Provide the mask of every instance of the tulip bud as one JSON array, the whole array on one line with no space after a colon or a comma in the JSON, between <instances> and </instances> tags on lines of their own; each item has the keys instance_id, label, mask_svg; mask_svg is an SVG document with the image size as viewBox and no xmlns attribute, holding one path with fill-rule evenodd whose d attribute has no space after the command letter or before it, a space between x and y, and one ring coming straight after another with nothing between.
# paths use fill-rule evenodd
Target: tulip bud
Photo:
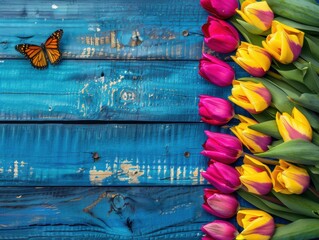
<instances>
[{"instance_id":1,"label":"tulip bud","mask_svg":"<svg viewBox=\"0 0 319 240\"><path fill-rule=\"evenodd\" d=\"M272 21L272 27L271 34L268 35L265 41L262 42L263 47L278 61L284 64L288 64L296 60L299 56L303 45L304 37L304 33L301 31L283 24L277 21Z\"/></svg>"},{"instance_id":2,"label":"tulip bud","mask_svg":"<svg viewBox=\"0 0 319 240\"><path fill-rule=\"evenodd\" d=\"M244 21L253 26L261 30L261 32L268 30L271 26L271 24L274 18L274 14L268 5L266 1L263 1L257 2L254 0L245 0L241 5L241 10L236 10L236 11L244 20Z\"/></svg>"},{"instance_id":3,"label":"tulip bud","mask_svg":"<svg viewBox=\"0 0 319 240\"><path fill-rule=\"evenodd\" d=\"M207 239L222 240L231 240L235 239L237 234L238 234L237 230L234 225L226 221L220 220L216 220L212 222L205 225L201 227L201 229L209 238Z\"/></svg>"},{"instance_id":4,"label":"tulip bud","mask_svg":"<svg viewBox=\"0 0 319 240\"><path fill-rule=\"evenodd\" d=\"M236 56L231 56L232 59L240 66L246 71L250 74L255 77L260 77L264 76L269 69L271 65L271 61L272 59L270 55L266 50L261 47L244 42L242 42L240 46L238 48L236 52Z\"/></svg>"},{"instance_id":5,"label":"tulip bud","mask_svg":"<svg viewBox=\"0 0 319 240\"><path fill-rule=\"evenodd\" d=\"M279 132L285 142L293 139L302 139L307 141L311 141L312 139L312 129L310 124L306 117L296 108L293 108L291 116L287 113L279 114L281 113L277 112L276 117L276 121Z\"/></svg>"},{"instance_id":6,"label":"tulip bud","mask_svg":"<svg viewBox=\"0 0 319 240\"><path fill-rule=\"evenodd\" d=\"M229 96L229 100L253 114L256 114L261 112L266 109L270 105L271 101L271 94L267 88L260 82L258 83L247 81L240 81L234 80L233 83L232 94L233 95Z\"/></svg>"},{"instance_id":7,"label":"tulip bud","mask_svg":"<svg viewBox=\"0 0 319 240\"><path fill-rule=\"evenodd\" d=\"M212 161L206 171L205 171L201 173L204 178L208 181L217 189L221 192L224 193L231 193L235 191L240 188L241 184L240 180L239 179L239 173L232 167L228 165L218 162L216 162Z\"/></svg>"},{"instance_id":8,"label":"tulip bud","mask_svg":"<svg viewBox=\"0 0 319 240\"><path fill-rule=\"evenodd\" d=\"M204 201L203 207L206 211L215 216L222 218L230 218L234 216L237 212L237 210L239 206L239 204L236 198L233 194L225 194L220 192L220 191L213 189L205 189L204 192Z\"/></svg>"},{"instance_id":9,"label":"tulip bud","mask_svg":"<svg viewBox=\"0 0 319 240\"><path fill-rule=\"evenodd\" d=\"M257 124L258 122L254 120L244 116L240 115L238 115L241 122L237 126L233 127L230 129L239 139L252 153L256 153L265 152L272 141L271 137L254 130L250 129L249 126L252 125Z\"/></svg>"},{"instance_id":10,"label":"tulip bud","mask_svg":"<svg viewBox=\"0 0 319 240\"><path fill-rule=\"evenodd\" d=\"M206 130L205 133L206 134L208 138L204 144L203 143L204 150L200 153L205 156L210 158L216 161L221 162L225 164L230 164L236 161L241 155L243 151L242 149L242 145L240 141L240 140L233 136L227 134L210 132Z\"/></svg>"},{"instance_id":11,"label":"tulip bud","mask_svg":"<svg viewBox=\"0 0 319 240\"><path fill-rule=\"evenodd\" d=\"M235 77L235 72L233 68L230 65L223 61L211 55L207 54L204 53L200 61L199 68L199 73L203 78L212 83L218 86L223 87L231 85L231 84Z\"/></svg>"},{"instance_id":12,"label":"tulip bud","mask_svg":"<svg viewBox=\"0 0 319 240\"><path fill-rule=\"evenodd\" d=\"M211 14L220 19L224 19L232 17L236 12L235 10L238 8L238 1L236 0L229 0L225 1L215 0L200 0L200 3L203 8Z\"/></svg>"},{"instance_id":13,"label":"tulip bud","mask_svg":"<svg viewBox=\"0 0 319 240\"><path fill-rule=\"evenodd\" d=\"M238 225L244 228L242 232L235 238L238 239L251 239L266 240L270 239L274 232L275 228L275 224L274 220L271 215L265 212L260 210L251 209L248 209L244 210L239 210L237 214L237 219Z\"/></svg>"},{"instance_id":14,"label":"tulip bud","mask_svg":"<svg viewBox=\"0 0 319 240\"><path fill-rule=\"evenodd\" d=\"M264 164L250 156L245 155L244 160L243 159L244 164L240 166L236 167L237 170L240 174L240 180L243 185L244 189L249 192L260 195L264 195L268 194L271 190L272 189L272 185L271 172L268 166Z\"/></svg>"},{"instance_id":15,"label":"tulip bud","mask_svg":"<svg viewBox=\"0 0 319 240\"><path fill-rule=\"evenodd\" d=\"M199 108L199 115L201 116L201 120L209 124L216 125L223 125L229 122L234 116L234 110L232 104L228 101L224 99L205 95L200 95Z\"/></svg>"},{"instance_id":16,"label":"tulip bud","mask_svg":"<svg viewBox=\"0 0 319 240\"><path fill-rule=\"evenodd\" d=\"M207 23L202 26L202 30L204 35L204 41L207 46L211 49L217 52L224 53L229 53L233 51L238 47L239 41L239 35L236 29L228 23L226 21L220 20L214 17L210 16L209 15L207 22Z\"/></svg>"},{"instance_id":17,"label":"tulip bud","mask_svg":"<svg viewBox=\"0 0 319 240\"><path fill-rule=\"evenodd\" d=\"M273 182L274 188L273 186L274 191L279 192L285 194L300 194L304 192L308 187L310 182L310 178L306 170L302 168L296 166L283 160L279 160L280 165L276 165L274 171L273 169L272 176Z\"/></svg>"}]
</instances>

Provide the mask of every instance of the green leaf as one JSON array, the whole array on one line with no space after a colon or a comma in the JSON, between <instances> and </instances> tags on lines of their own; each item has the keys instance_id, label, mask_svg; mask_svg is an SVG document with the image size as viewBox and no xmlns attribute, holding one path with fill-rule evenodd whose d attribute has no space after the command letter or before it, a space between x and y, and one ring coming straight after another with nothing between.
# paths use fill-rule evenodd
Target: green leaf
<instances>
[{"instance_id":1,"label":"green leaf","mask_svg":"<svg viewBox=\"0 0 319 240\"><path fill-rule=\"evenodd\" d=\"M277 125L275 120L269 120L271 121L266 121L256 124L249 126L249 128L250 128L257 131L273 137L277 139L281 139L282 138L278 130Z\"/></svg>"},{"instance_id":2,"label":"green leaf","mask_svg":"<svg viewBox=\"0 0 319 240\"><path fill-rule=\"evenodd\" d=\"M271 239L274 240L284 240L282 239L297 240L316 239L319 235L319 220L317 219L313 219L309 218L307 219L300 219L293 222L289 224L279 227L277 227L274 234Z\"/></svg>"},{"instance_id":3,"label":"green leaf","mask_svg":"<svg viewBox=\"0 0 319 240\"><path fill-rule=\"evenodd\" d=\"M262 41L266 40L265 39L265 37L262 37L258 35L253 34L249 32L242 26L236 20L240 18L236 15L230 19L230 21L242 35L248 43L262 47Z\"/></svg>"},{"instance_id":4,"label":"green leaf","mask_svg":"<svg viewBox=\"0 0 319 240\"><path fill-rule=\"evenodd\" d=\"M315 27L313 26L307 25L300 23L294 21L283 17L277 17L274 19L282 23L291 27L296 28L304 32L306 32L312 34L319 34L319 27ZM310 0L312 1L314 0Z\"/></svg>"},{"instance_id":5,"label":"green leaf","mask_svg":"<svg viewBox=\"0 0 319 240\"><path fill-rule=\"evenodd\" d=\"M297 214L293 212L288 208L287 207L276 204L261 198L256 195L246 192L240 189L237 192L242 198L256 207L271 214L285 219L290 221L294 221L296 220L305 218L305 216L303 215Z\"/></svg>"},{"instance_id":6,"label":"green leaf","mask_svg":"<svg viewBox=\"0 0 319 240\"><path fill-rule=\"evenodd\" d=\"M239 24L247 31L252 34L257 35L263 35L265 36L269 34L269 31L267 31L267 33L263 31L255 26L244 21L240 19L236 19Z\"/></svg>"},{"instance_id":7,"label":"green leaf","mask_svg":"<svg viewBox=\"0 0 319 240\"><path fill-rule=\"evenodd\" d=\"M314 171L313 169L311 170L308 169L308 172L311 178L311 180L313 184L315 187L316 191L319 191L319 175L315 173L311 172Z\"/></svg>"},{"instance_id":8,"label":"green leaf","mask_svg":"<svg viewBox=\"0 0 319 240\"><path fill-rule=\"evenodd\" d=\"M300 97L295 96L295 97L290 96L291 100L295 103L306 108L319 113L319 95L317 94L308 93L304 93L299 96Z\"/></svg>"},{"instance_id":9,"label":"green leaf","mask_svg":"<svg viewBox=\"0 0 319 240\"><path fill-rule=\"evenodd\" d=\"M319 218L319 203L316 202L304 197L300 195L292 194L286 194L278 193L274 191L271 192L283 203L283 204L296 213L315 218ZM302 205L299 204L303 203L302 204Z\"/></svg>"},{"instance_id":10,"label":"green leaf","mask_svg":"<svg viewBox=\"0 0 319 240\"><path fill-rule=\"evenodd\" d=\"M310 50L311 53L315 59L319 60L319 38L317 37L312 36L308 34L305 35L306 44Z\"/></svg>"},{"instance_id":11,"label":"green leaf","mask_svg":"<svg viewBox=\"0 0 319 240\"><path fill-rule=\"evenodd\" d=\"M254 154L257 156L269 158L282 159L291 162L300 164L311 165L315 165L319 164L319 146L307 141L299 139L295 139L297 140L291 140L278 145L274 147L273 147L267 151L262 153Z\"/></svg>"}]
</instances>

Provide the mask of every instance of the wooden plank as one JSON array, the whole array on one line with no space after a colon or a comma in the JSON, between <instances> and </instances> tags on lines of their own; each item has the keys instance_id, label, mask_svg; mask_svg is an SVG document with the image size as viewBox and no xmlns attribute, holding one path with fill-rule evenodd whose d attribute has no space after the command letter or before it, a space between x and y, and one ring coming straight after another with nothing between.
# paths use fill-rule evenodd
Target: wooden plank
<instances>
[{"instance_id":1,"label":"wooden plank","mask_svg":"<svg viewBox=\"0 0 319 240\"><path fill-rule=\"evenodd\" d=\"M53 1L39 0L35 1L17 0L13 2L9 0L1 0L0 25L1 30L0 43L0 58L23 58L13 49L16 44L27 42L34 44L41 44L55 30L62 28L65 32L61 44L64 58L73 59L166 59L200 59L203 45L203 38L201 34L201 25L205 23L208 14L199 6L198 1L190 0L175 1L167 0L156 1L142 0L113 0L103 1L95 0L89 1L83 0ZM185 34L185 30L191 34Z\"/></svg>"},{"instance_id":2,"label":"wooden plank","mask_svg":"<svg viewBox=\"0 0 319 240\"><path fill-rule=\"evenodd\" d=\"M226 98L230 93L230 89L217 87L207 82L198 75L198 61L179 61L175 62L155 61L64 61L59 65L43 71L33 69L27 61L5 60L0 65L0 120L4 121L13 120L88 120L129 121L151 121L194 122L199 120L197 104L199 94L208 94ZM239 78L244 74L237 65L233 65Z\"/></svg>"},{"instance_id":3,"label":"wooden plank","mask_svg":"<svg viewBox=\"0 0 319 240\"><path fill-rule=\"evenodd\" d=\"M130 185L189 185L204 184L204 180L199 173L207 167L207 159L199 154L206 137L203 132L206 128L215 131L227 131L216 127L209 128L206 124L173 123L175 124L92 124L88 125L80 124L0 124L0 186L70 186L111 185L115 186ZM98 152L99 159L93 157L94 152Z\"/></svg>"},{"instance_id":4,"label":"wooden plank","mask_svg":"<svg viewBox=\"0 0 319 240\"><path fill-rule=\"evenodd\" d=\"M203 187L194 187L190 188L180 187L125 187L121 188L103 187L55 187L35 188L25 187L9 188L0 188L0 239L129 239L149 240L156 239L201 239L200 226L213 220L213 216L207 214L201 208Z\"/></svg>"}]
</instances>

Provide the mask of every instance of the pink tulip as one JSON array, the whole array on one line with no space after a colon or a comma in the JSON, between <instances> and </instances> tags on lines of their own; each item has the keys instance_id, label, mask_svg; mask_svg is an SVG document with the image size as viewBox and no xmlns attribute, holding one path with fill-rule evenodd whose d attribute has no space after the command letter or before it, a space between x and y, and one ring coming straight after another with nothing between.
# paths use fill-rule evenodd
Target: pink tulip
<instances>
[{"instance_id":1,"label":"pink tulip","mask_svg":"<svg viewBox=\"0 0 319 240\"><path fill-rule=\"evenodd\" d=\"M233 80L235 79L235 72L233 68L230 65L223 61L211 55L207 54L204 53L200 61L199 68L199 73L203 78L212 83L218 86L223 87L231 85Z\"/></svg>"},{"instance_id":2,"label":"pink tulip","mask_svg":"<svg viewBox=\"0 0 319 240\"><path fill-rule=\"evenodd\" d=\"M199 107L199 115L201 116L201 120L209 124L216 125L224 125L230 121L234 116L234 110L232 105L230 101L221 98L213 97L205 95L200 95L200 100L198 105Z\"/></svg>"},{"instance_id":3,"label":"pink tulip","mask_svg":"<svg viewBox=\"0 0 319 240\"><path fill-rule=\"evenodd\" d=\"M205 189L204 192L204 203L202 206L206 211L215 216L222 218L230 218L234 216L237 212L239 205L239 204L236 198L233 194L225 194L220 192L220 191L213 189Z\"/></svg>"},{"instance_id":4,"label":"pink tulip","mask_svg":"<svg viewBox=\"0 0 319 240\"><path fill-rule=\"evenodd\" d=\"M238 1L236 0L229 0L225 1L217 0L200 0L200 3L203 8L211 14L218 18L223 19L229 18L233 16L236 12L236 10L238 7Z\"/></svg>"},{"instance_id":5,"label":"pink tulip","mask_svg":"<svg viewBox=\"0 0 319 240\"><path fill-rule=\"evenodd\" d=\"M204 149L201 153L201 154L214 160L225 164L230 164L236 161L241 155L243 151L242 149L242 145L239 139L231 135L227 134L211 132L207 130L205 132L208 138L204 144L203 145Z\"/></svg>"},{"instance_id":6,"label":"pink tulip","mask_svg":"<svg viewBox=\"0 0 319 240\"><path fill-rule=\"evenodd\" d=\"M241 184L239 177L240 177L239 173L232 167L228 165L219 162L211 161L209 166L205 171L201 173L203 177L222 193L231 193L235 191L240 188Z\"/></svg>"},{"instance_id":7,"label":"pink tulip","mask_svg":"<svg viewBox=\"0 0 319 240\"><path fill-rule=\"evenodd\" d=\"M238 232L234 225L226 221L220 220L216 220L212 222L205 225L201 227L201 229L206 235L203 239L209 240L207 239L220 240L231 240L235 239L238 233ZM209 238L204 238L207 237Z\"/></svg>"},{"instance_id":8,"label":"pink tulip","mask_svg":"<svg viewBox=\"0 0 319 240\"><path fill-rule=\"evenodd\" d=\"M202 31L204 34L204 41L207 46L211 49L217 52L224 53L228 53L232 52L237 49L237 48L239 44L239 35L236 29L231 25L225 21L219 19L211 16L209 16L207 22L207 23L202 26Z\"/></svg>"}]
</instances>

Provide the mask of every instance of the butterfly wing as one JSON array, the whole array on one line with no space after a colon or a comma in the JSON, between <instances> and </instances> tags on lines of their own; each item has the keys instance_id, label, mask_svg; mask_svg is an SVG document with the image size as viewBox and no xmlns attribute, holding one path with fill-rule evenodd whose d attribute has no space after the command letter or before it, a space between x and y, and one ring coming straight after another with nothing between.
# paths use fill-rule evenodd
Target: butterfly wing
<instances>
[{"instance_id":1,"label":"butterfly wing","mask_svg":"<svg viewBox=\"0 0 319 240\"><path fill-rule=\"evenodd\" d=\"M62 55L59 49L59 45L60 39L61 39L63 34L63 30L61 29L60 29L51 34L51 35L46 41L44 45L45 50L49 60L51 63L52 64L57 64L60 62Z\"/></svg>"},{"instance_id":2,"label":"butterfly wing","mask_svg":"<svg viewBox=\"0 0 319 240\"><path fill-rule=\"evenodd\" d=\"M37 68L38 69L43 69L47 67L48 65L45 55L45 54L41 46L34 45L28 44L18 44L20 45L16 45L15 48L18 52L22 53L25 57L29 59L33 67Z\"/></svg>"}]
</instances>

